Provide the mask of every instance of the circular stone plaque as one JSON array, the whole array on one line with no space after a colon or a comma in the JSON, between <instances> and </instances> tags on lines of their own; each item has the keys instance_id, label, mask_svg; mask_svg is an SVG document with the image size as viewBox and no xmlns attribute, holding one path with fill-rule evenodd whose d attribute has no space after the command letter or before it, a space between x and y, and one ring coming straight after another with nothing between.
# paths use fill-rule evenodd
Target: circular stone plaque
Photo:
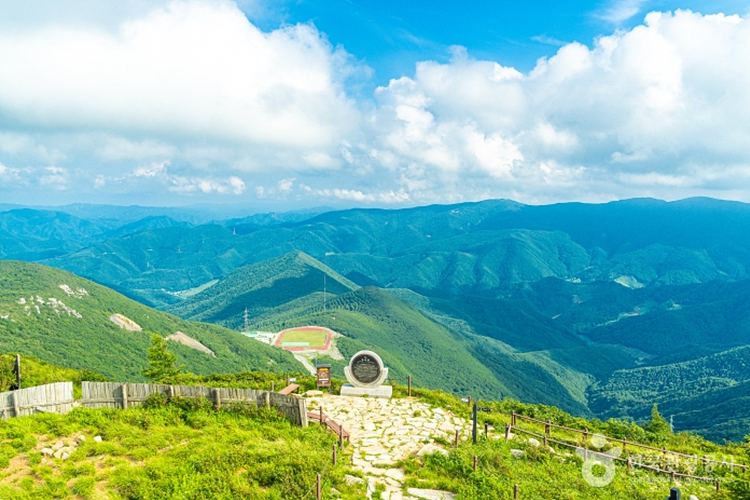
<instances>
[{"instance_id":1,"label":"circular stone plaque","mask_svg":"<svg viewBox=\"0 0 750 500\"><path fill-rule=\"evenodd\" d=\"M362 388L371 388L378 387L386 380L388 373L388 368L385 368L381 359L377 354L371 351L359 351L352 357L348 366L344 368L344 372L348 381L352 386Z\"/></svg>"},{"instance_id":2,"label":"circular stone plaque","mask_svg":"<svg viewBox=\"0 0 750 500\"><path fill-rule=\"evenodd\" d=\"M361 384L370 384L377 380L381 371L380 367L375 359L368 354L360 354L353 357L350 364L352 374Z\"/></svg>"}]
</instances>

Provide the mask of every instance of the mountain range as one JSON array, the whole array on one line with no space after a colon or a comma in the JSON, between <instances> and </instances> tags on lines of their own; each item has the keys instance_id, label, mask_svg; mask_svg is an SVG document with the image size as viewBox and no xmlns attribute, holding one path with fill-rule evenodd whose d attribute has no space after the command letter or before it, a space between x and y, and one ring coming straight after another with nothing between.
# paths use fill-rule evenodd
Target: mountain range
<instances>
[{"instance_id":1,"label":"mountain range","mask_svg":"<svg viewBox=\"0 0 750 500\"><path fill-rule=\"evenodd\" d=\"M342 333L337 346L345 358L363 347L379 351L397 380L412 374L416 383L472 396L508 397L554 405L584 416L644 418L655 401L673 417L676 430L696 430L714 439L742 439L750 430L741 410L748 380L743 370L725 370L728 360L740 360L750 334L750 205L703 198L670 202L639 198L603 204L570 203L535 207L505 200L393 210L369 209L285 214L264 214L200 223L188 217L152 213L133 221L133 206L119 219L111 206L103 211L107 217L94 218L95 208L87 207L87 218L59 211L16 208L0 213L0 257L32 261L67 271L99 283L143 304L189 320L216 324L229 329L278 329L316 323ZM340 373L343 361L329 359Z\"/></svg>"}]
</instances>

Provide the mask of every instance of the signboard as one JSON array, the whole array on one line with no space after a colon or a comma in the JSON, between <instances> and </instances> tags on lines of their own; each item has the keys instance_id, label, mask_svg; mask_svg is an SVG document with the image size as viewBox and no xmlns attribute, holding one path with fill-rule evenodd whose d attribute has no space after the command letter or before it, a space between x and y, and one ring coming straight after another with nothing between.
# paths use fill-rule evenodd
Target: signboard
<instances>
[{"instance_id":1,"label":"signboard","mask_svg":"<svg viewBox=\"0 0 750 500\"><path fill-rule=\"evenodd\" d=\"M331 383L331 364L326 364L324 365L317 365L317 381L316 383L317 387L330 387Z\"/></svg>"}]
</instances>

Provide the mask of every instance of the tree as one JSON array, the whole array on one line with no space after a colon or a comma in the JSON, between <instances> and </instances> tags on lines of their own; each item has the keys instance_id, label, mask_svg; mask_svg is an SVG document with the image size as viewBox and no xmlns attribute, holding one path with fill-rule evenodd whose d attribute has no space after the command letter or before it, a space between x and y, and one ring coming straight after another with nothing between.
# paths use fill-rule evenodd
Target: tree
<instances>
[{"instance_id":1,"label":"tree","mask_svg":"<svg viewBox=\"0 0 750 500\"><path fill-rule=\"evenodd\" d=\"M654 404L651 411L651 419L647 426L646 425L646 430L658 436L666 436L672 433L671 426L667 420L663 417L662 417L658 411L658 408L656 404Z\"/></svg>"},{"instance_id":2,"label":"tree","mask_svg":"<svg viewBox=\"0 0 750 500\"><path fill-rule=\"evenodd\" d=\"M185 367L184 366L176 367L176 356L168 350L167 341L158 334L152 334L151 341L151 346L148 350L148 368L142 372L147 378L154 382L160 382L180 374Z\"/></svg>"}]
</instances>

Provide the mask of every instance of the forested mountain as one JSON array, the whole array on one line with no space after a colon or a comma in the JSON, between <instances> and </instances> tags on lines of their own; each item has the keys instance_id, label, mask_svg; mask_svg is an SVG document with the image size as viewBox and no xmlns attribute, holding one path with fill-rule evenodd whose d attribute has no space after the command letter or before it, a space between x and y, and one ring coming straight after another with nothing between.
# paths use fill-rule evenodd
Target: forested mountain
<instances>
[{"instance_id":1,"label":"forested mountain","mask_svg":"<svg viewBox=\"0 0 750 500\"><path fill-rule=\"evenodd\" d=\"M65 213L15 209L0 213L0 255L45 263L101 283L143 303L172 312L184 318L211 322L237 329L245 326L245 309L251 326L268 328L319 322L343 332L340 346L376 347L385 352L396 373L418 372L435 387L468 391L466 383L452 379L456 374L421 364L401 337L425 335L423 343L435 342L435 353L449 347L477 381L471 391L488 391L558 405L582 414L642 417L647 397L639 388L633 401L618 380L632 369L681 365L750 343L750 204L697 198L673 202L639 198L602 204L567 203L535 207L505 200L393 210L363 209L323 212L248 215L199 225L192 216L129 207L120 219L112 206L95 218L95 207L85 207L83 219ZM685 417L676 418L675 427L699 429L715 438L729 435L730 422L747 425L736 415L713 426L693 417L720 394L744 402L743 379L723 384L688 363L698 375L690 387L705 388L662 403ZM342 310L335 316L322 314L324 276L328 307ZM357 311L341 304L364 304Z\"/></svg>"}]
</instances>

